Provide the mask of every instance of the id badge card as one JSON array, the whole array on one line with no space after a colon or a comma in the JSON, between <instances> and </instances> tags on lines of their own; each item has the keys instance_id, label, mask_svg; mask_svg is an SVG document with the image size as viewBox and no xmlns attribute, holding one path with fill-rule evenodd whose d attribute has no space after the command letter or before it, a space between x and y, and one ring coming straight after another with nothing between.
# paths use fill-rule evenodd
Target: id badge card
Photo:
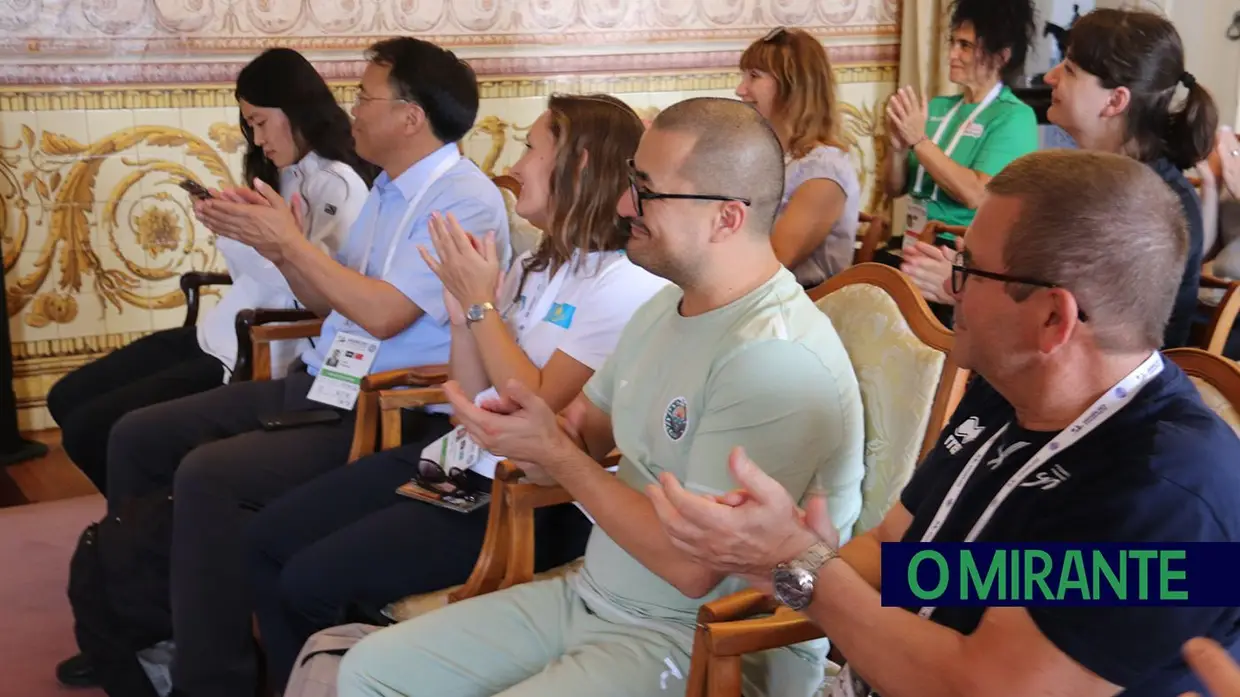
<instances>
[{"instance_id":1,"label":"id badge card","mask_svg":"<svg viewBox=\"0 0 1240 697\"><path fill-rule=\"evenodd\" d=\"M421 454L422 458L435 462L446 472L456 469L463 471L471 470L483 462L490 454L472 439L463 426L457 426L448 434L426 446ZM480 473L493 478L494 465L489 474L485 472Z\"/></svg>"},{"instance_id":2,"label":"id badge card","mask_svg":"<svg viewBox=\"0 0 1240 697\"><path fill-rule=\"evenodd\" d=\"M341 332L337 332L307 396L308 399L341 409L352 410L360 393L362 380L368 373L377 355L380 343L372 338Z\"/></svg>"},{"instance_id":3,"label":"id badge card","mask_svg":"<svg viewBox=\"0 0 1240 697\"><path fill-rule=\"evenodd\" d=\"M920 240L923 232L928 223L928 208L922 200L910 197L907 203L906 226L904 233L902 249L906 250Z\"/></svg>"},{"instance_id":4,"label":"id badge card","mask_svg":"<svg viewBox=\"0 0 1240 697\"><path fill-rule=\"evenodd\" d=\"M422 452L421 458L437 463L446 473L456 469L463 471L471 470L493 480L500 458L496 457L473 440L463 426L457 426L448 434L426 446ZM492 398L498 398L499 394L493 387L478 394L473 401L477 404Z\"/></svg>"}]
</instances>

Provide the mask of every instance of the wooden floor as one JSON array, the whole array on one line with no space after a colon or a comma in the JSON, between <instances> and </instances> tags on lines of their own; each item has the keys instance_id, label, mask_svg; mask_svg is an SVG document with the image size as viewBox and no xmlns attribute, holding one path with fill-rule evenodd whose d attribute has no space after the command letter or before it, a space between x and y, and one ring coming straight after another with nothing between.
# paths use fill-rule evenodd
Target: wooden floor
<instances>
[{"instance_id":1,"label":"wooden floor","mask_svg":"<svg viewBox=\"0 0 1240 697\"><path fill-rule=\"evenodd\" d=\"M71 462L60 445L60 430L50 430L23 435L49 445L49 453L44 457L5 467L0 475L0 507L70 498L96 493L95 487Z\"/></svg>"}]
</instances>

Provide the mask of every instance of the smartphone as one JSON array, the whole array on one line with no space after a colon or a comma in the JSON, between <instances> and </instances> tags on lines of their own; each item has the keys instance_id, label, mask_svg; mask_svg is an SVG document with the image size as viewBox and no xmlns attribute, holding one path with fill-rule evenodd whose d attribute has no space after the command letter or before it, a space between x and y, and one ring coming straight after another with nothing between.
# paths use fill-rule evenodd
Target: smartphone
<instances>
[{"instance_id":1,"label":"smartphone","mask_svg":"<svg viewBox=\"0 0 1240 697\"><path fill-rule=\"evenodd\" d=\"M188 178L180 181L178 185L199 200L206 200L213 197L209 190L196 182Z\"/></svg>"},{"instance_id":2,"label":"smartphone","mask_svg":"<svg viewBox=\"0 0 1240 697\"><path fill-rule=\"evenodd\" d=\"M260 419L263 429L269 431L276 431L307 426L337 423L342 419L339 411L324 409L326 410L295 411L268 417L264 417Z\"/></svg>"}]
</instances>

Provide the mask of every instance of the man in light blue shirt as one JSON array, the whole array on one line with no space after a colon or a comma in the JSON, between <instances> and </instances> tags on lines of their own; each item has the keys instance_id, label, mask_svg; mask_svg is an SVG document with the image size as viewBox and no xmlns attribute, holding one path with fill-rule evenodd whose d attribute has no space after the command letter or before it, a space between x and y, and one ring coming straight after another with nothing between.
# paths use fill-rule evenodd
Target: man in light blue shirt
<instances>
[{"instance_id":1,"label":"man in light blue shirt","mask_svg":"<svg viewBox=\"0 0 1240 697\"><path fill-rule=\"evenodd\" d=\"M108 502L113 511L128 501L173 489L175 500L171 572L173 628L177 651L172 673L175 694L191 697L233 697L255 691L257 673L242 545L244 526L252 513L283 494L346 462L353 434L355 411L307 399L313 383L329 379L323 368L329 352L341 354L330 361L334 375L347 350L332 344L342 334L379 347L368 372L447 362L449 353L449 323L441 284L422 258L417 247L432 248L427 225L433 212L456 217L464 229L478 237L495 232L500 268L507 268L510 252L506 207L499 191L473 163L461 157L456 143L472 128L480 101L474 71L449 51L413 38L395 38L371 46L353 112L353 134L358 154L383 169L336 259L308 243L293 210L270 188L224 193L195 207L198 217L214 232L250 245L278 267L301 303L325 319L321 332L283 380L240 382L128 414L112 429L108 451ZM299 425L279 429L263 425L274 419Z\"/></svg>"},{"instance_id":2,"label":"man in light blue shirt","mask_svg":"<svg viewBox=\"0 0 1240 697\"><path fill-rule=\"evenodd\" d=\"M468 160L459 157L456 144L446 144L393 179L385 172L380 175L336 261L351 269L359 269L366 254L365 276L391 285L422 311L417 319L394 335L379 326L366 333L383 340L370 372L379 372L413 365L447 363L450 335L447 312L443 300L443 286L419 255L418 245L433 249L427 229L431 212L453 213L465 227L480 236L492 229L496 231L502 269L508 268L510 250L504 204L493 184ZM319 338L301 354L311 376L316 374L337 331L359 333L366 330L340 311L333 310L325 319ZM445 174L434 182L416 206L412 224L404 226L392 254L391 268L384 272L393 237L409 207L436 168L457 160ZM373 228L374 241L368 245Z\"/></svg>"}]
</instances>

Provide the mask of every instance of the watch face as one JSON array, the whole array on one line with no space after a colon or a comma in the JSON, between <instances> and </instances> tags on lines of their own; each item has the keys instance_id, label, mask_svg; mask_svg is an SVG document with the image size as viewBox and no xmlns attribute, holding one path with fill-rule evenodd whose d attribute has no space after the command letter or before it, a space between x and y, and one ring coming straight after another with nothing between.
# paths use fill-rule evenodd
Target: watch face
<instances>
[{"instance_id":1,"label":"watch face","mask_svg":"<svg viewBox=\"0 0 1240 697\"><path fill-rule=\"evenodd\" d=\"M478 321L482 319L486 309L479 305L474 305L469 307L466 314L466 319L474 321Z\"/></svg>"},{"instance_id":2,"label":"watch face","mask_svg":"<svg viewBox=\"0 0 1240 697\"><path fill-rule=\"evenodd\" d=\"M812 598L814 589L814 575L802 568L782 566L775 570L773 579L776 599L783 604L795 610L801 610L808 606Z\"/></svg>"}]
</instances>

